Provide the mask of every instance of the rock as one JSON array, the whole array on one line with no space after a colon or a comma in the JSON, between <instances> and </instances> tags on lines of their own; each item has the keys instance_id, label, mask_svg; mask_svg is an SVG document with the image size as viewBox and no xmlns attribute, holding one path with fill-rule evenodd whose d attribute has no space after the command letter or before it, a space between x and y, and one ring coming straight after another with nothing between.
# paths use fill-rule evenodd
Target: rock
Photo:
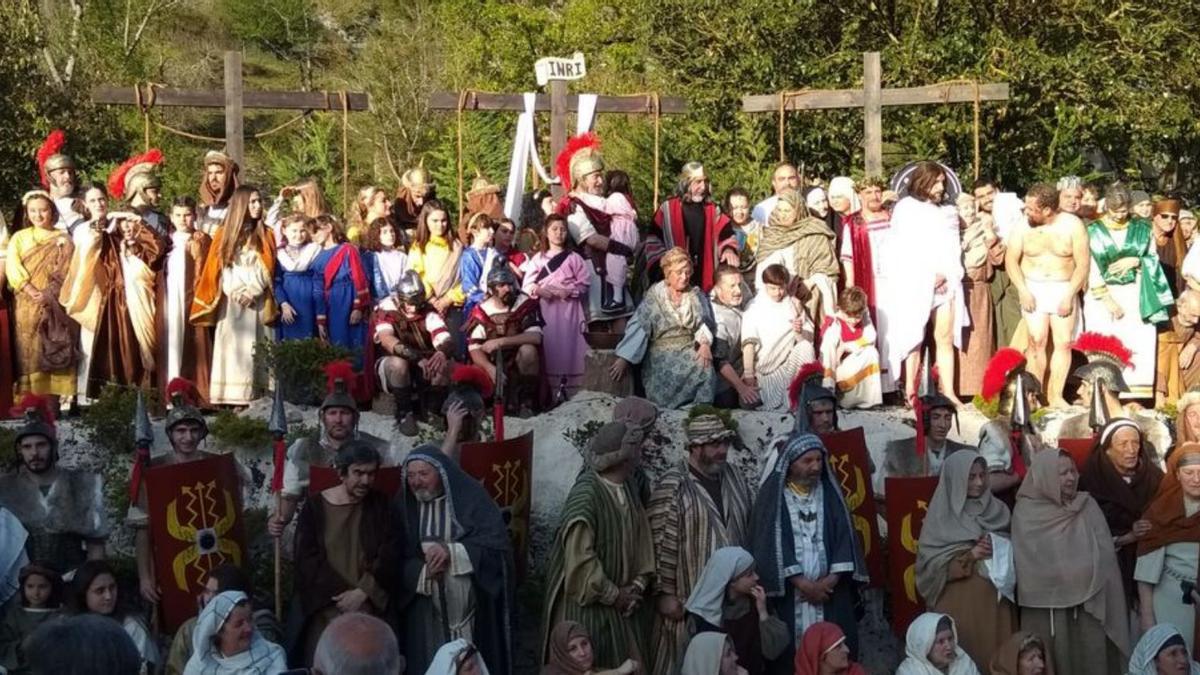
<instances>
[{"instance_id":1,"label":"rock","mask_svg":"<svg viewBox=\"0 0 1200 675\"><path fill-rule=\"evenodd\" d=\"M633 391L632 367L625 378L619 382L612 379L609 374L609 369L617 358L614 351L607 349L590 349L585 356L585 371L582 390L593 392L607 393L614 396L621 397L632 395Z\"/></svg>"}]
</instances>

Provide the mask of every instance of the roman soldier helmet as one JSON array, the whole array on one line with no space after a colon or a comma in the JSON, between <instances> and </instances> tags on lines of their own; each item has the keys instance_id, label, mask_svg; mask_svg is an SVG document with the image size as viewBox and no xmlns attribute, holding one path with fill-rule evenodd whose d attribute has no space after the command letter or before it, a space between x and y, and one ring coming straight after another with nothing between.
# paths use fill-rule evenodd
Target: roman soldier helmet
<instances>
[{"instance_id":1,"label":"roman soldier helmet","mask_svg":"<svg viewBox=\"0 0 1200 675\"><path fill-rule=\"evenodd\" d=\"M355 399L351 392L356 376L349 361L341 360L332 362L324 366L323 370L326 375L326 395L321 404L319 410L322 414L327 409L336 407L345 408L353 411L356 417L358 416L358 407Z\"/></svg>"},{"instance_id":2,"label":"roman soldier helmet","mask_svg":"<svg viewBox=\"0 0 1200 675\"><path fill-rule=\"evenodd\" d=\"M497 256L488 274L486 283L489 291L493 290L497 286L503 284L507 284L516 289L519 285L506 257L502 256Z\"/></svg>"},{"instance_id":3,"label":"roman soldier helmet","mask_svg":"<svg viewBox=\"0 0 1200 675\"><path fill-rule=\"evenodd\" d=\"M477 170L476 175L472 182L469 190L466 194L468 199L489 194L499 194L501 191L501 187L490 180Z\"/></svg>"},{"instance_id":4,"label":"roman soldier helmet","mask_svg":"<svg viewBox=\"0 0 1200 675\"><path fill-rule=\"evenodd\" d=\"M819 400L831 400L834 404L835 426L836 428L836 408L837 398L835 393L822 385L824 377L824 369L821 363L814 361L801 366L789 387L789 397L790 409L795 417L794 432L803 433L811 433L809 415L812 403Z\"/></svg>"},{"instance_id":5,"label":"roman soldier helmet","mask_svg":"<svg viewBox=\"0 0 1200 675\"><path fill-rule=\"evenodd\" d=\"M77 168L73 158L62 152L66 142L65 132L60 129L56 129L49 134L40 147L36 155L41 182L44 188L50 189L49 172L61 169L69 169L73 170Z\"/></svg>"},{"instance_id":6,"label":"roman soldier helmet","mask_svg":"<svg viewBox=\"0 0 1200 675\"><path fill-rule=\"evenodd\" d=\"M18 446L25 437L37 435L47 438L52 448L52 456L57 459L58 443L55 416L48 399L42 396L34 394L26 394L12 410L14 416L21 415L23 419L22 425L16 429L14 443Z\"/></svg>"},{"instance_id":7,"label":"roman soldier helmet","mask_svg":"<svg viewBox=\"0 0 1200 675\"><path fill-rule=\"evenodd\" d=\"M999 414L1004 415L1011 415L1014 404L1024 405L1024 401L1016 401L1014 394L1018 386L1026 392L1034 392L1041 398L1043 392L1040 384L1036 378L1025 370L1026 359L1023 353L1018 350L1006 347L998 350L988 363L983 378L980 395L987 403L997 405Z\"/></svg>"},{"instance_id":8,"label":"roman soldier helmet","mask_svg":"<svg viewBox=\"0 0 1200 675\"><path fill-rule=\"evenodd\" d=\"M421 165L408 169L401 177L401 187L407 190L409 194L426 195L431 193L435 190L436 186L430 179L429 172Z\"/></svg>"},{"instance_id":9,"label":"roman soldier helmet","mask_svg":"<svg viewBox=\"0 0 1200 675\"><path fill-rule=\"evenodd\" d=\"M467 410L470 417L477 421L482 418L484 411L484 400L492 397L494 385L487 372L477 366L468 366L455 364L451 373L449 390L441 412L444 414L452 403L459 402Z\"/></svg>"},{"instance_id":10,"label":"roman soldier helmet","mask_svg":"<svg viewBox=\"0 0 1200 675\"><path fill-rule=\"evenodd\" d=\"M402 303L409 304L419 307L425 304L427 298L425 286L418 273L414 270L405 270L394 288L394 292Z\"/></svg>"},{"instance_id":11,"label":"roman soldier helmet","mask_svg":"<svg viewBox=\"0 0 1200 675\"><path fill-rule=\"evenodd\" d=\"M208 431L207 425L202 413L198 407L199 396L194 383L184 378L176 377L169 382L166 388L166 395L172 406L166 415L165 428L168 433L177 425L186 421L198 423L204 430L206 436Z\"/></svg>"},{"instance_id":12,"label":"roman soldier helmet","mask_svg":"<svg viewBox=\"0 0 1200 675\"><path fill-rule=\"evenodd\" d=\"M556 159L556 173L561 185L569 191L585 176L606 169L600 151L600 141L594 132L588 132L571 138Z\"/></svg>"},{"instance_id":13,"label":"roman soldier helmet","mask_svg":"<svg viewBox=\"0 0 1200 675\"><path fill-rule=\"evenodd\" d=\"M1109 391L1117 393L1129 392L1129 388L1123 376L1122 371L1132 366L1132 352L1117 337L1093 332L1084 332L1072 343L1072 349L1083 352L1089 362L1073 371L1072 375L1093 385L1101 384Z\"/></svg>"},{"instance_id":14,"label":"roman soldier helmet","mask_svg":"<svg viewBox=\"0 0 1200 675\"><path fill-rule=\"evenodd\" d=\"M144 193L147 188L161 188L161 182L156 172L157 167L163 160L163 156L160 150L152 149L147 152L130 158L120 165L109 177L107 183L109 196L115 199L123 199Z\"/></svg>"}]
</instances>

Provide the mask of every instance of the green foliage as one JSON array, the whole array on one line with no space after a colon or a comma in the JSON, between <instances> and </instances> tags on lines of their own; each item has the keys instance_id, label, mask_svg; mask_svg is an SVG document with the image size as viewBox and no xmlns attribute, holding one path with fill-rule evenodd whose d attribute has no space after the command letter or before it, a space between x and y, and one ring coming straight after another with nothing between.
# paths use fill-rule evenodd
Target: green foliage
<instances>
[{"instance_id":1,"label":"green foliage","mask_svg":"<svg viewBox=\"0 0 1200 675\"><path fill-rule=\"evenodd\" d=\"M266 421L262 419L239 415L231 411L220 411L213 420L209 422L209 431L214 441L222 447L242 449L256 451L262 454L269 454L273 438Z\"/></svg>"},{"instance_id":2,"label":"green foliage","mask_svg":"<svg viewBox=\"0 0 1200 675\"><path fill-rule=\"evenodd\" d=\"M329 205L334 211L341 212L342 184L340 138L340 130L335 120L328 116L317 116L309 119L288 131L269 137L262 144L266 173L270 184L279 186L293 184L310 177L316 178Z\"/></svg>"},{"instance_id":3,"label":"green foliage","mask_svg":"<svg viewBox=\"0 0 1200 675\"><path fill-rule=\"evenodd\" d=\"M83 413L80 419L80 424L89 443L97 447L105 448L114 456L133 455L136 448L134 436L134 421L138 388L110 383L104 386L100 394ZM162 401L156 389L143 389L148 411L162 410Z\"/></svg>"},{"instance_id":4,"label":"green foliage","mask_svg":"<svg viewBox=\"0 0 1200 675\"><path fill-rule=\"evenodd\" d=\"M16 430L9 427L0 427L0 471L6 470L10 466L18 460L15 446L16 438Z\"/></svg>"},{"instance_id":5,"label":"green foliage","mask_svg":"<svg viewBox=\"0 0 1200 675\"><path fill-rule=\"evenodd\" d=\"M276 341L265 339L256 343L254 351L255 360L266 365L277 382L283 386L285 400L298 405L315 405L323 398L325 390L325 376L321 368L331 362L352 357L353 353L344 348L316 339Z\"/></svg>"},{"instance_id":6,"label":"green foliage","mask_svg":"<svg viewBox=\"0 0 1200 675\"><path fill-rule=\"evenodd\" d=\"M688 412L687 419L692 420L698 417L711 415L720 418L726 429L734 431L738 430L738 421L732 417L732 410L719 408L709 404L696 404Z\"/></svg>"}]
</instances>

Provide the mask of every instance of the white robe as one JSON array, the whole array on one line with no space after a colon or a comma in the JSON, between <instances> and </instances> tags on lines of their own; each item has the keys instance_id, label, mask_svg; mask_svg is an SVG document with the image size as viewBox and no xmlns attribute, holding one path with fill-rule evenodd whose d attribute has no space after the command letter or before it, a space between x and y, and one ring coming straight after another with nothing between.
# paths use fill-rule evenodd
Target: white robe
<instances>
[{"instance_id":1,"label":"white robe","mask_svg":"<svg viewBox=\"0 0 1200 675\"><path fill-rule=\"evenodd\" d=\"M257 251L252 248L244 248L237 256L232 266L225 267L221 273L221 305L216 326L210 388L210 399L213 404L246 405L255 398L255 385L264 383L263 378L257 377L253 353L255 343L268 335L262 316L265 292L272 286L272 271L264 269ZM233 300L233 293L246 290L257 299L248 309L243 307Z\"/></svg>"},{"instance_id":2,"label":"white robe","mask_svg":"<svg viewBox=\"0 0 1200 675\"><path fill-rule=\"evenodd\" d=\"M882 338L888 331L888 316L889 308L880 305L879 300L886 291L889 284L888 271L884 264L889 259L888 252L891 246L892 232L890 217L879 220L871 221L867 225L869 243L871 252L873 277L873 286L876 296L875 328L877 337L876 346L879 355L880 379L881 391L884 393L896 390L896 375L890 370L886 342ZM844 268L853 268L853 249L852 236L848 227L843 227L842 234L840 256ZM856 285L861 285L856 279Z\"/></svg>"},{"instance_id":3,"label":"white robe","mask_svg":"<svg viewBox=\"0 0 1200 675\"><path fill-rule=\"evenodd\" d=\"M762 410L786 411L789 405L788 390L792 380L801 366L815 359L813 323L794 298L786 298L778 303L760 291L742 315L741 345L752 344L756 346L755 369L762 401ZM792 320L802 316L805 323L801 336L793 329Z\"/></svg>"},{"instance_id":4,"label":"white robe","mask_svg":"<svg viewBox=\"0 0 1200 675\"><path fill-rule=\"evenodd\" d=\"M1133 391L1121 398L1131 398L1149 395L1155 382L1157 355L1157 329L1155 324L1144 322L1141 316L1140 303L1141 271L1139 266L1134 282L1127 284L1105 284L1096 260L1092 258L1089 273L1089 288L1107 287L1109 294L1124 311L1122 318L1115 321L1102 299L1095 297L1090 291L1084 293L1083 312L1084 330L1118 337L1132 352L1133 367L1123 373L1125 381ZM1116 247L1123 247L1129 229L1109 229L1109 233Z\"/></svg>"}]
</instances>

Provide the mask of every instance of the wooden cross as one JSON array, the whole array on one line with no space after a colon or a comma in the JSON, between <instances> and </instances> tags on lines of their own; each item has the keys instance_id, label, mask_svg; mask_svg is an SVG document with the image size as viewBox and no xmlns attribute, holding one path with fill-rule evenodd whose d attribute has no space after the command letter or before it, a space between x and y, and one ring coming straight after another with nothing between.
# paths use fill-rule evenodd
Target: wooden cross
<instances>
[{"instance_id":1,"label":"wooden cross","mask_svg":"<svg viewBox=\"0 0 1200 675\"><path fill-rule=\"evenodd\" d=\"M567 94L567 82L563 80L550 80L549 92L536 95L535 110L551 112L551 153L548 165L552 165L567 140L567 114L578 111L579 96ZM525 111L524 100L522 94L470 92L463 94L452 92L435 92L430 96L429 107L436 110L459 110L461 97L463 110L476 111L508 111L521 112ZM602 95L598 97L595 109L597 113L649 114L669 115L686 114L688 110L687 101L682 98L665 96L657 98L657 111L653 95L617 96ZM571 186L554 186L553 190L557 196Z\"/></svg>"},{"instance_id":2,"label":"wooden cross","mask_svg":"<svg viewBox=\"0 0 1200 675\"><path fill-rule=\"evenodd\" d=\"M154 88L152 93L135 87L98 86L90 92L92 101L96 104L145 106L153 98L153 106L205 108L223 108L225 113L225 129L226 153L241 166L244 162L244 109L255 109L343 111L364 111L369 109L369 95L361 92L346 92L344 107L341 93L293 91L245 91L243 87L241 52L231 51L224 53L224 86L222 90L179 89L175 88Z\"/></svg>"},{"instance_id":3,"label":"wooden cross","mask_svg":"<svg viewBox=\"0 0 1200 675\"><path fill-rule=\"evenodd\" d=\"M1009 100L1009 87L1007 83L983 83L961 82L902 88L881 88L880 52L867 52L863 54L864 68L864 85L862 89L814 90L762 95L748 95L743 97L743 112L779 112L782 104L783 111L850 108L864 108L864 139L865 167L867 175L882 175L882 106L970 103ZM976 162L979 153L976 147Z\"/></svg>"}]
</instances>

